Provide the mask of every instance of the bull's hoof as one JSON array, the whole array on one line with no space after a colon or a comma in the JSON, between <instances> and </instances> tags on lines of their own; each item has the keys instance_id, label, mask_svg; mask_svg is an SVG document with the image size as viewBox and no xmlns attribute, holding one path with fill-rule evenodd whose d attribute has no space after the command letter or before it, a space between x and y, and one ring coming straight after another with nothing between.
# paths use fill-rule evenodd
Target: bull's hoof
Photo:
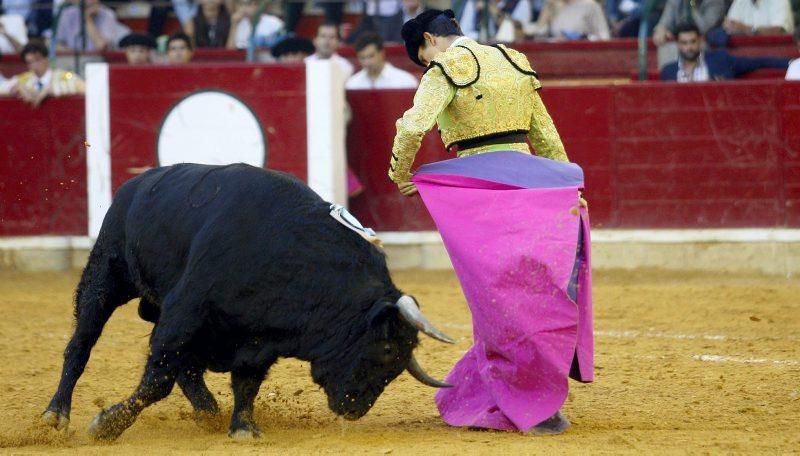
<instances>
[{"instance_id":1,"label":"bull's hoof","mask_svg":"<svg viewBox=\"0 0 800 456\"><path fill-rule=\"evenodd\" d=\"M88 430L90 436L96 440L108 441L112 441L119 437L135 420L135 415L126 407L122 404L117 404L108 409L103 410L97 414L90 424Z\"/></svg>"},{"instance_id":2,"label":"bull's hoof","mask_svg":"<svg viewBox=\"0 0 800 456\"><path fill-rule=\"evenodd\" d=\"M244 429L240 429L235 431L229 432L229 437L233 440L239 442L243 442L250 441L255 439L260 438L261 434L260 432L255 432L251 430Z\"/></svg>"},{"instance_id":3,"label":"bull's hoof","mask_svg":"<svg viewBox=\"0 0 800 456\"><path fill-rule=\"evenodd\" d=\"M533 427L529 433L533 435L556 435L564 432L571 427L571 423L566 419L559 409L557 413L543 422Z\"/></svg>"},{"instance_id":4,"label":"bull's hoof","mask_svg":"<svg viewBox=\"0 0 800 456\"><path fill-rule=\"evenodd\" d=\"M231 429L228 434L231 439L235 441L248 441L259 438L260 438L262 434L261 430L254 424L250 423L243 427L236 429Z\"/></svg>"},{"instance_id":5,"label":"bull's hoof","mask_svg":"<svg viewBox=\"0 0 800 456\"><path fill-rule=\"evenodd\" d=\"M45 425L53 428L59 431L66 431L68 428L70 420L68 416L52 410L48 410L43 413L42 417L42 421Z\"/></svg>"}]
</instances>

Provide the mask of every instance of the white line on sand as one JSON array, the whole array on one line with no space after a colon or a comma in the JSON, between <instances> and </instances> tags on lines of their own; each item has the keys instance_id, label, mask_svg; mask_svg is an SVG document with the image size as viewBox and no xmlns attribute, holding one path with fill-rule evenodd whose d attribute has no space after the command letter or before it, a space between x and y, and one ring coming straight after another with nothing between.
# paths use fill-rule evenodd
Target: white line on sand
<instances>
[{"instance_id":1,"label":"white line on sand","mask_svg":"<svg viewBox=\"0 0 800 456\"><path fill-rule=\"evenodd\" d=\"M701 355L693 355L692 358L699 361L709 362L726 363L760 364L765 364L788 365L792 366L800 364L800 361L792 360L777 360L762 358L747 358L733 357L721 355L715 355L703 354Z\"/></svg>"},{"instance_id":2,"label":"white line on sand","mask_svg":"<svg viewBox=\"0 0 800 456\"><path fill-rule=\"evenodd\" d=\"M649 331L644 332L636 330L596 330L594 332L595 336L619 338L655 338L678 339L687 339L691 340L695 339L710 340L722 340L737 339L722 335L716 335L702 334L698 335Z\"/></svg>"}]
</instances>

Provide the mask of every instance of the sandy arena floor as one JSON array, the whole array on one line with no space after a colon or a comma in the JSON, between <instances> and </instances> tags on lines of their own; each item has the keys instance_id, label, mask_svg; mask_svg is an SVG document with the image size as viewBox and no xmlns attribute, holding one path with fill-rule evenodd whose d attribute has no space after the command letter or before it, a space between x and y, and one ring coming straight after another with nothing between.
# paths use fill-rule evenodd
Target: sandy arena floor
<instances>
[{"instance_id":1,"label":"sandy arena floor","mask_svg":"<svg viewBox=\"0 0 800 456\"><path fill-rule=\"evenodd\" d=\"M800 451L800 281L769 277L662 273L653 271L596 273L595 277L596 383L589 385L574 384L564 411L574 424L566 434L553 437L536 437L504 432L480 432L446 427L439 419L432 399L433 391L404 374L390 385L367 417L355 422L341 422L327 409L323 393L310 380L307 363L284 359L273 368L256 401L256 420L265 432L263 439L238 444L225 436L232 399L226 374L208 374L208 382L223 408L224 418L201 428L190 417L190 406L177 388L166 400L150 408L114 444L95 444L85 430L98 408L116 402L132 392L143 368L150 325L137 317L135 303L120 308L109 322L75 391L71 427L66 434L43 428L38 421L58 382L64 346L72 330L72 295L79 273L31 273L0 272L0 453L161 454L174 452L300 454L430 454L675 453L790 453ZM430 319L459 340L455 347L426 340L416 356L431 373L441 377L470 345L470 318L453 273L418 271L396 273L397 285L417 296Z\"/></svg>"}]
</instances>

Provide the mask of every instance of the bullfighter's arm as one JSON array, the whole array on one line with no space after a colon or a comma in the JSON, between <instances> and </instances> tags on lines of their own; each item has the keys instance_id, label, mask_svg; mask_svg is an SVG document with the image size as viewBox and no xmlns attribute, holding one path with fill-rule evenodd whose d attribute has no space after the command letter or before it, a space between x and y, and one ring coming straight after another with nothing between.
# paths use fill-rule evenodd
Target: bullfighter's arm
<instances>
[{"instance_id":1,"label":"bullfighter's arm","mask_svg":"<svg viewBox=\"0 0 800 456\"><path fill-rule=\"evenodd\" d=\"M442 71L438 66L434 66L425 73L415 95L412 108L405 112L396 124L397 133L394 139L390 164L389 176L391 180L397 183L408 182L411 178L411 167L418 151L423 137L434 125L439 115L451 101L455 94L455 87L448 82Z\"/></svg>"},{"instance_id":2,"label":"bullfighter's arm","mask_svg":"<svg viewBox=\"0 0 800 456\"><path fill-rule=\"evenodd\" d=\"M534 107L528 135L530 142L538 156L554 160L567 162L569 161L562 142L554 124L542 100L539 95L538 91L534 91L533 98Z\"/></svg>"}]
</instances>

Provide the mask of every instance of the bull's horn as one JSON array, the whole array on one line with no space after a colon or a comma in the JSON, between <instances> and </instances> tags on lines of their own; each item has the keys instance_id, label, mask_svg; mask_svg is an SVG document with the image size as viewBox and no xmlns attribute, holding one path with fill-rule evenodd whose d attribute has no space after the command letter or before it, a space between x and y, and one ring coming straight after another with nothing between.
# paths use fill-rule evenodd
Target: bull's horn
<instances>
[{"instance_id":1,"label":"bull's horn","mask_svg":"<svg viewBox=\"0 0 800 456\"><path fill-rule=\"evenodd\" d=\"M415 358L413 354L412 354L407 368L408 372L416 379L425 385L438 388L448 388L453 386L449 384L435 379L434 379L424 371Z\"/></svg>"},{"instance_id":2,"label":"bull's horn","mask_svg":"<svg viewBox=\"0 0 800 456\"><path fill-rule=\"evenodd\" d=\"M407 295L403 295L399 299L396 304L403 318L414 327L429 336L440 341L452 344L456 342L452 339L434 327L421 312L417 304L413 298Z\"/></svg>"}]
</instances>

